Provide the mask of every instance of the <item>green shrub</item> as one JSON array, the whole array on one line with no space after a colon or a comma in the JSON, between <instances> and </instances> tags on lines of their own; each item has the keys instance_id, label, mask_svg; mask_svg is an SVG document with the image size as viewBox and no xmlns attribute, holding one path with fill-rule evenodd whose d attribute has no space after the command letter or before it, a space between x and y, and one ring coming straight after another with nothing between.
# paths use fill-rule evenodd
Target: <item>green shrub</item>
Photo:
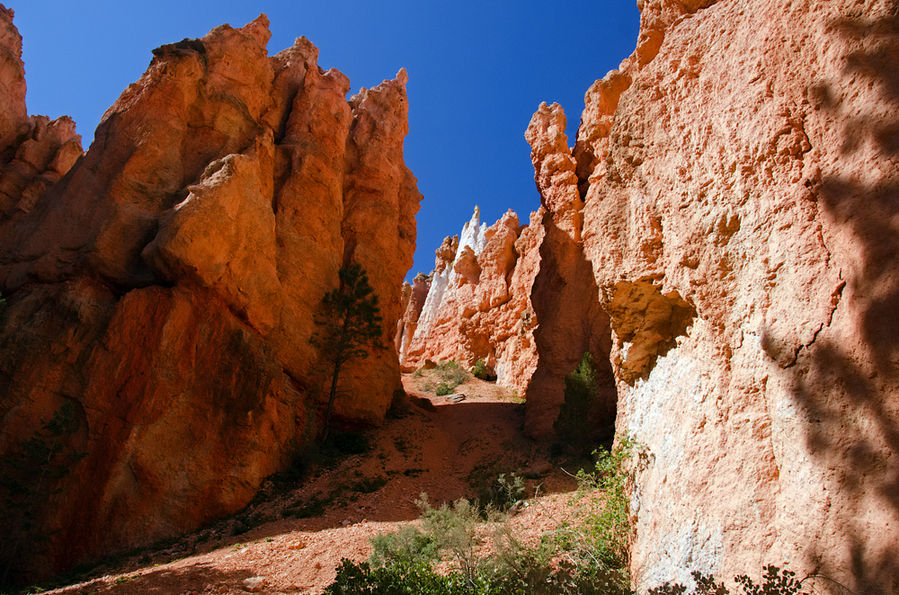
<instances>
[{"instance_id":1,"label":"green shrub","mask_svg":"<svg viewBox=\"0 0 899 595\"><path fill-rule=\"evenodd\" d=\"M426 565L394 564L374 568L368 563L364 562L357 564L347 559L342 559L334 582L323 592L328 595L350 595L373 594L398 595L454 595L468 592L459 582L459 577L454 575L442 576Z\"/></svg>"},{"instance_id":2,"label":"green shrub","mask_svg":"<svg viewBox=\"0 0 899 595\"><path fill-rule=\"evenodd\" d=\"M488 367L485 360L483 358L477 360L472 370L472 375L477 378L485 381L489 381L495 379L495 375Z\"/></svg>"},{"instance_id":3,"label":"green shrub","mask_svg":"<svg viewBox=\"0 0 899 595\"><path fill-rule=\"evenodd\" d=\"M525 499L525 486L523 478L514 473L500 473L493 480L475 487L478 491L478 500L484 506L504 512L508 510Z\"/></svg>"},{"instance_id":4,"label":"green shrub","mask_svg":"<svg viewBox=\"0 0 899 595\"><path fill-rule=\"evenodd\" d=\"M621 437L618 444L610 451L602 447L595 451L596 461L592 472L579 471L577 476L579 484L577 496L588 511L580 528L568 528L569 538L573 540L575 550L584 558L596 559L609 568L618 570L626 577L629 564L629 500L626 488L630 477L624 466L626 462L637 450L637 444L628 437Z\"/></svg>"},{"instance_id":5,"label":"green shrub","mask_svg":"<svg viewBox=\"0 0 899 595\"><path fill-rule=\"evenodd\" d=\"M456 385L451 385L446 382L441 382L435 387L434 391L437 396L444 396L452 394Z\"/></svg>"},{"instance_id":6,"label":"green shrub","mask_svg":"<svg viewBox=\"0 0 899 595\"><path fill-rule=\"evenodd\" d=\"M597 372L590 352L585 352L577 368L565 378L564 400L554 425L554 430L558 436L564 436L566 443L576 449L590 451L591 429L588 415L596 400L598 383Z\"/></svg>"},{"instance_id":7,"label":"green shrub","mask_svg":"<svg viewBox=\"0 0 899 595\"><path fill-rule=\"evenodd\" d=\"M431 507L424 493L416 503L421 511L422 526L427 534L433 539L438 551L449 553L467 582L471 583L477 572L478 560L475 554L475 548L482 542L476 533L482 519L482 511L477 505L463 498L458 500L451 506L443 504L438 508Z\"/></svg>"},{"instance_id":8,"label":"green shrub","mask_svg":"<svg viewBox=\"0 0 899 595\"><path fill-rule=\"evenodd\" d=\"M393 565L410 566L421 564L429 567L439 559L438 547L433 537L424 533L412 526L407 526L394 533L387 533L379 535L370 540L374 550L369 561L375 568Z\"/></svg>"},{"instance_id":9,"label":"green shrub","mask_svg":"<svg viewBox=\"0 0 899 595\"><path fill-rule=\"evenodd\" d=\"M454 388L468 380L469 374L460 364L453 360L449 360L438 365L435 370L439 378L444 382L450 385Z\"/></svg>"},{"instance_id":10,"label":"green shrub","mask_svg":"<svg viewBox=\"0 0 899 595\"><path fill-rule=\"evenodd\" d=\"M467 381L470 376L468 372L464 369L455 361L450 360L437 365L430 374L436 378L436 385L434 380L430 380L423 385L425 391L433 392L438 396L443 396L452 394L457 386Z\"/></svg>"}]
</instances>

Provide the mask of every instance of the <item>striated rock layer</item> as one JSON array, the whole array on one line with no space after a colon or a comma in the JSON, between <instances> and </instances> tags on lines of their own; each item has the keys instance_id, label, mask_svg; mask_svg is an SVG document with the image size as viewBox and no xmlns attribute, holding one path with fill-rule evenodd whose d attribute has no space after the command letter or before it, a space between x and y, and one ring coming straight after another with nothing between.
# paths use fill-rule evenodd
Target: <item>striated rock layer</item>
<instances>
[{"instance_id":1,"label":"striated rock layer","mask_svg":"<svg viewBox=\"0 0 899 595\"><path fill-rule=\"evenodd\" d=\"M23 70L11 11L2 8L4 59L0 72L4 119L0 124L5 159L0 176L0 288L8 303L0 333L0 455L3 461L2 515L7 521L2 563L15 562L21 578L59 571L80 561L176 535L246 506L265 477L285 467L296 447L313 438L320 423L322 377L326 363L310 342L316 310L326 292L337 286L339 266L352 260L363 265L380 300L386 338L391 339L401 314L400 284L412 261L419 193L401 155L407 130L406 73L345 100L350 84L342 73L317 67L317 50L305 37L274 57L267 54L268 22L264 16L240 29L222 25L203 37L156 48L148 71L106 112L90 149L82 158L72 121L25 117ZM396 350L385 347L345 372L335 414L347 420L381 419L400 383Z\"/></svg>"},{"instance_id":2,"label":"striated rock layer","mask_svg":"<svg viewBox=\"0 0 899 595\"><path fill-rule=\"evenodd\" d=\"M552 202L576 205L573 183L584 201L583 246L613 332L611 356L619 396L617 428L645 446L649 457L637 475L632 504L637 519L631 563L638 586L647 587L673 578L688 582L691 568L727 577L786 562L802 577L815 570L861 593L899 593L899 319L899 141L899 5L890 0L783 3L770 0L641 0L641 31L635 53L589 89L571 164L560 146L559 171L550 181ZM819 591L837 591L834 583L817 579Z\"/></svg>"}]
</instances>

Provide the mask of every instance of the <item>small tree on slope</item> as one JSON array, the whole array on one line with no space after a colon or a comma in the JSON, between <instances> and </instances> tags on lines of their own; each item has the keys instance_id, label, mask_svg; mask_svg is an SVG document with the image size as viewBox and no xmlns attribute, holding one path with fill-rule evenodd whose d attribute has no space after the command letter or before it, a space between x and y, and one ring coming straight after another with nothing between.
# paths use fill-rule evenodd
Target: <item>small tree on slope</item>
<instances>
[{"instance_id":1,"label":"small tree on slope","mask_svg":"<svg viewBox=\"0 0 899 595\"><path fill-rule=\"evenodd\" d=\"M338 288L326 294L322 301L320 315L315 322L322 328L312 338L312 342L322 350L323 357L331 369L331 379L325 421L323 439L327 440L330 430L331 419L336 398L340 372L348 361L368 357L370 348L379 346L382 333L380 312L378 299L368 281L367 274L359 264L353 263L339 270L340 284Z\"/></svg>"}]
</instances>

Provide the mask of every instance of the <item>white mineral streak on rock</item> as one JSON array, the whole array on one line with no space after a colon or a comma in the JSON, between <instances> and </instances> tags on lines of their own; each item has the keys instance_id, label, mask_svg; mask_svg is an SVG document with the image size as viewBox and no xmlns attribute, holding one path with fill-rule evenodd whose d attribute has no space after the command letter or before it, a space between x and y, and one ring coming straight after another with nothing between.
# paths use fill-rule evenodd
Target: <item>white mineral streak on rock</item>
<instances>
[{"instance_id":1,"label":"white mineral streak on rock","mask_svg":"<svg viewBox=\"0 0 899 595\"><path fill-rule=\"evenodd\" d=\"M466 247L470 247L476 256L480 254L486 244L485 233L487 229L486 223L480 223L480 209L476 206L470 220L464 224L460 237L459 242L452 264L433 274L430 288L420 316L413 340L426 339L436 321L438 313L443 302L448 297L447 288L455 287L458 274L455 270L455 265Z\"/></svg>"}]
</instances>

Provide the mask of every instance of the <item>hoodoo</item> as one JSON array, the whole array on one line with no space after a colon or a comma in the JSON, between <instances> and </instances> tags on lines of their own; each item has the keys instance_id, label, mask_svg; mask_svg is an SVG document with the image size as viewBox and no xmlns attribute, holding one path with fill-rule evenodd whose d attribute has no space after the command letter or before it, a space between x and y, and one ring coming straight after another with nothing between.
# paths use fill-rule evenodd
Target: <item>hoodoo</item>
<instances>
[{"instance_id":1,"label":"hoodoo","mask_svg":"<svg viewBox=\"0 0 899 595\"><path fill-rule=\"evenodd\" d=\"M147 72L106 112L90 149L83 156L71 120L26 116L19 35L12 23L13 11L1 8L3 35L0 201L0 290L7 301L0 336L0 452L2 459L3 564L14 563L22 577L44 575L102 555L177 535L244 507L265 477L283 468L295 448L314 437L320 422L322 371L312 337L314 315L324 295L338 284L338 268L352 261L363 266L380 301L386 340L391 338L401 313L401 282L411 265L420 195L401 154L407 129L406 72L346 99L350 81L338 71L318 68L316 48L304 38L275 56L267 56L268 22L264 15L242 28L218 27L206 36L156 48ZM347 420L380 420L400 385L398 356L391 345L345 371L335 414Z\"/></svg>"}]
</instances>

